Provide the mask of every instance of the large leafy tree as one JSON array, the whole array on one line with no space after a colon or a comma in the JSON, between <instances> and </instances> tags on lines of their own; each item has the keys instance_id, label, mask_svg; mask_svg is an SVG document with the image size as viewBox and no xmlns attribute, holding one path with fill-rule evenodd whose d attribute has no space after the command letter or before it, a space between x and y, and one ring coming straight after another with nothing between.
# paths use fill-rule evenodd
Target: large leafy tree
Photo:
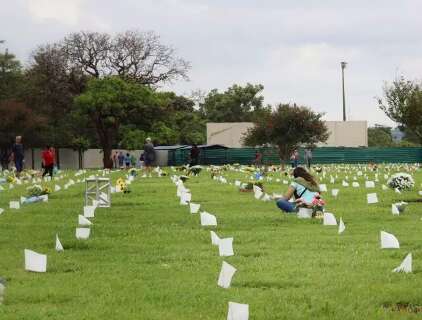
<instances>
[{"instance_id":1,"label":"large leafy tree","mask_svg":"<svg viewBox=\"0 0 422 320\"><path fill-rule=\"evenodd\" d=\"M0 53L0 100L13 99L17 97L20 93L22 82L22 67L20 61L12 54L10 54L6 49L5 53Z\"/></svg>"},{"instance_id":2,"label":"large leafy tree","mask_svg":"<svg viewBox=\"0 0 422 320\"><path fill-rule=\"evenodd\" d=\"M47 45L38 48L33 54L29 67L25 73L25 88L23 96L24 101L36 112L44 115L47 120L47 126L44 134L47 141L51 144L56 146L67 147L71 146L74 139L86 139L93 132L84 118L70 116L73 109L73 101L76 96L82 93L86 85L88 77L84 75L81 69L71 65L62 49L56 45Z\"/></svg>"},{"instance_id":3,"label":"large leafy tree","mask_svg":"<svg viewBox=\"0 0 422 320\"><path fill-rule=\"evenodd\" d=\"M393 142L391 134L391 129L390 127L380 126L376 126L368 128L368 146L371 147L389 147L393 145Z\"/></svg>"},{"instance_id":4,"label":"large leafy tree","mask_svg":"<svg viewBox=\"0 0 422 320\"><path fill-rule=\"evenodd\" d=\"M249 129L244 136L244 141L245 145L253 146L264 145L271 145L278 148L280 158L283 164L289 157L293 150L303 144L312 145L316 144L320 142L325 142L329 136L326 125L321 119L323 114L314 112L308 108L295 105L285 104L281 104L273 111L260 118L255 121L255 126Z\"/></svg>"},{"instance_id":5,"label":"large leafy tree","mask_svg":"<svg viewBox=\"0 0 422 320\"><path fill-rule=\"evenodd\" d=\"M25 146L40 146L44 141L41 133L43 128L45 125L45 118L42 117L36 114L23 103L13 100L5 100L0 102L0 113L1 117L0 126L0 149L7 149L14 142L14 138L18 135L23 136Z\"/></svg>"},{"instance_id":6,"label":"large leafy tree","mask_svg":"<svg viewBox=\"0 0 422 320\"><path fill-rule=\"evenodd\" d=\"M75 103L80 113L88 116L91 121L95 126L97 135L101 146L103 150L103 159L104 167L108 168L112 168L111 153L112 149L117 143L121 126L127 124L133 116L141 114L148 114L148 110L154 107L157 103L155 95L153 91L147 87L130 82L117 77L107 77L102 79L93 79L88 82L86 91L75 99Z\"/></svg>"},{"instance_id":7,"label":"large leafy tree","mask_svg":"<svg viewBox=\"0 0 422 320\"><path fill-rule=\"evenodd\" d=\"M389 84L385 84L384 89L384 98L378 98L378 106L389 118L399 124L401 128L411 132L417 137L420 143L422 143L422 90L420 85L411 81L407 80L403 77L401 77Z\"/></svg>"},{"instance_id":8,"label":"large leafy tree","mask_svg":"<svg viewBox=\"0 0 422 320\"><path fill-rule=\"evenodd\" d=\"M211 122L248 122L253 121L262 115L269 112L269 108L263 105L264 98L261 94L264 87L261 85L254 85L248 83L246 86L234 85L229 88L224 92L220 92L216 89L212 90L204 99L204 101L200 103L200 110L206 119Z\"/></svg>"}]
</instances>

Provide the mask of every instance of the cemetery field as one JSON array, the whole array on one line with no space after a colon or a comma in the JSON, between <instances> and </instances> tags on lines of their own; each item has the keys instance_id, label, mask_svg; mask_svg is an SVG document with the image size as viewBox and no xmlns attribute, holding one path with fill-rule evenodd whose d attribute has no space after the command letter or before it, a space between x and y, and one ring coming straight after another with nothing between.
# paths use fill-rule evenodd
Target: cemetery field
<instances>
[{"instance_id":1,"label":"cemetery field","mask_svg":"<svg viewBox=\"0 0 422 320\"><path fill-rule=\"evenodd\" d=\"M228 301L249 304L249 319L422 319L422 202L416 202L421 196L422 171L411 168L416 187L400 194L391 189L383 190L384 176L410 167L379 168L375 188L365 189L365 178L375 181L375 172L365 170L361 176L356 172L367 168L348 167L347 172L328 165L323 169L327 176L318 175L329 190L322 197L327 201L326 210L345 222L346 230L339 236L337 226L323 226L321 220L299 219L294 215L286 215L277 208L274 201L265 202L254 198L254 193L240 192L233 181L249 182L251 174L230 169L218 173L229 183L214 180L206 170L184 182L192 195L192 202L200 204L201 209L216 216L218 225L214 227L201 227L199 214L191 214L188 206L181 205L170 175L179 174L166 167L167 176L146 178L139 174L131 184L129 194L112 193L112 208L96 208L89 240L76 240L75 235L79 214L83 214L85 184L80 183L49 195L49 202L24 205L18 210L8 210L9 202L25 194L26 185L18 185L0 192L0 208L6 209L0 216L0 276L7 281L4 301L0 308L0 319L149 319L153 320L170 319L192 320L203 319L227 319ZM24 248L48 255L46 273L33 273L24 270ZM268 194L284 192L288 186L282 183L290 178L274 171L263 180L264 190ZM220 258L218 247L211 244L210 230L215 231L220 238L233 237L234 256ZM216 285L223 260L238 269L228 290ZM380 230L394 234L400 242L400 249L380 249ZM392 273L409 252L413 257L413 273ZM402 200L409 202L404 213L392 216L391 204ZM379 203L367 204L367 194L377 192ZM63 245L64 252L55 252L56 233ZM50 185L63 185L75 172L66 172L67 177ZM110 176L114 182L126 172L112 172ZM330 194L333 188L340 189L336 199ZM350 187L341 186L347 175ZM360 187L352 187L354 175ZM334 183L330 183L330 175L337 176Z\"/></svg>"}]
</instances>

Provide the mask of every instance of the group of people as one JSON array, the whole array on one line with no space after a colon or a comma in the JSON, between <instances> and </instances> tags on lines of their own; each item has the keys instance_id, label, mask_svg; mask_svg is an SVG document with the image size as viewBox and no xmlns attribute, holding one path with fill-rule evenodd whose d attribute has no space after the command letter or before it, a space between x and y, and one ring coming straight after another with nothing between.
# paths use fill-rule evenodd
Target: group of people
<instances>
[{"instance_id":1,"label":"group of people","mask_svg":"<svg viewBox=\"0 0 422 320\"><path fill-rule=\"evenodd\" d=\"M294 168L298 167L300 160L300 155L298 150L294 149L290 156L290 161L292 168ZM311 168L312 158L313 157L311 148L305 148L304 153L304 158L305 164L308 168L309 169ZM253 161L253 165L260 167L263 163L263 155L261 151L257 150L255 153L255 156Z\"/></svg>"},{"instance_id":2,"label":"group of people","mask_svg":"<svg viewBox=\"0 0 422 320\"><path fill-rule=\"evenodd\" d=\"M8 170L11 161L13 163L16 169L16 175L19 177L24 168L25 157L25 153L24 146L22 142L22 136L17 136L14 143L11 148L2 150L0 157L2 170ZM47 174L51 177L53 177L54 170L56 159L55 149L48 145L44 147L41 153L41 166L44 170L42 175L44 178Z\"/></svg>"},{"instance_id":3,"label":"group of people","mask_svg":"<svg viewBox=\"0 0 422 320\"><path fill-rule=\"evenodd\" d=\"M143 167L149 168L155 163L156 159L156 152L151 138L148 137L145 142L143 148L143 152L138 159L132 154L126 151L126 155L123 151L116 151L112 154L111 159L113 163L113 167L116 169L123 169L123 168L127 169L132 168L137 166L142 168Z\"/></svg>"},{"instance_id":4,"label":"group of people","mask_svg":"<svg viewBox=\"0 0 422 320\"><path fill-rule=\"evenodd\" d=\"M298 150L296 149L295 148L290 157L290 159L292 168L294 168L298 167L300 159L300 155ZM311 167L312 159L313 157L311 148L305 148L304 151L304 158L305 164L308 168L309 170Z\"/></svg>"}]
</instances>

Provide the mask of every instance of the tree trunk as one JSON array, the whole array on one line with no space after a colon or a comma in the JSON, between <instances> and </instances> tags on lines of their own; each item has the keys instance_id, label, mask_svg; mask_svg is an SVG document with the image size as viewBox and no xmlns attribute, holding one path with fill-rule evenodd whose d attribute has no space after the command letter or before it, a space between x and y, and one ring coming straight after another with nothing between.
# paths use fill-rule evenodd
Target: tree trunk
<instances>
[{"instance_id":1,"label":"tree trunk","mask_svg":"<svg viewBox=\"0 0 422 320\"><path fill-rule=\"evenodd\" d=\"M103 146L103 160L104 168L108 169L112 169L113 167L113 162L111 158L112 151L112 147L108 144Z\"/></svg>"},{"instance_id":2,"label":"tree trunk","mask_svg":"<svg viewBox=\"0 0 422 320\"><path fill-rule=\"evenodd\" d=\"M81 149L79 147L78 151L79 169L83 169L83 153Z\"/></svg>"}]
</instances>

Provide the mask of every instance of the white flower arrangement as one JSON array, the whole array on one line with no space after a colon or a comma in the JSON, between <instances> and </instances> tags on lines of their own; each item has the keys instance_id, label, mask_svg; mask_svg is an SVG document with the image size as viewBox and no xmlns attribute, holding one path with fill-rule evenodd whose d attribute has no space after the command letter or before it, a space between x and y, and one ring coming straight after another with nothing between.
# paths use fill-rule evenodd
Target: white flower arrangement
<instances>
[{"instance_id":1,"label":"white flower arrangement","mask_svg":"<svg viewBox=\"0 0 422 320\"><path fill-rule=\"evenodd\" d=\"M415 184L413 177L409 174L401 172L400 172L393 175L388 179L387 183L389 187L393 189L397 189L401 191L404 190L409 190L413 188Z\"/></svg>"}]
</instances>

